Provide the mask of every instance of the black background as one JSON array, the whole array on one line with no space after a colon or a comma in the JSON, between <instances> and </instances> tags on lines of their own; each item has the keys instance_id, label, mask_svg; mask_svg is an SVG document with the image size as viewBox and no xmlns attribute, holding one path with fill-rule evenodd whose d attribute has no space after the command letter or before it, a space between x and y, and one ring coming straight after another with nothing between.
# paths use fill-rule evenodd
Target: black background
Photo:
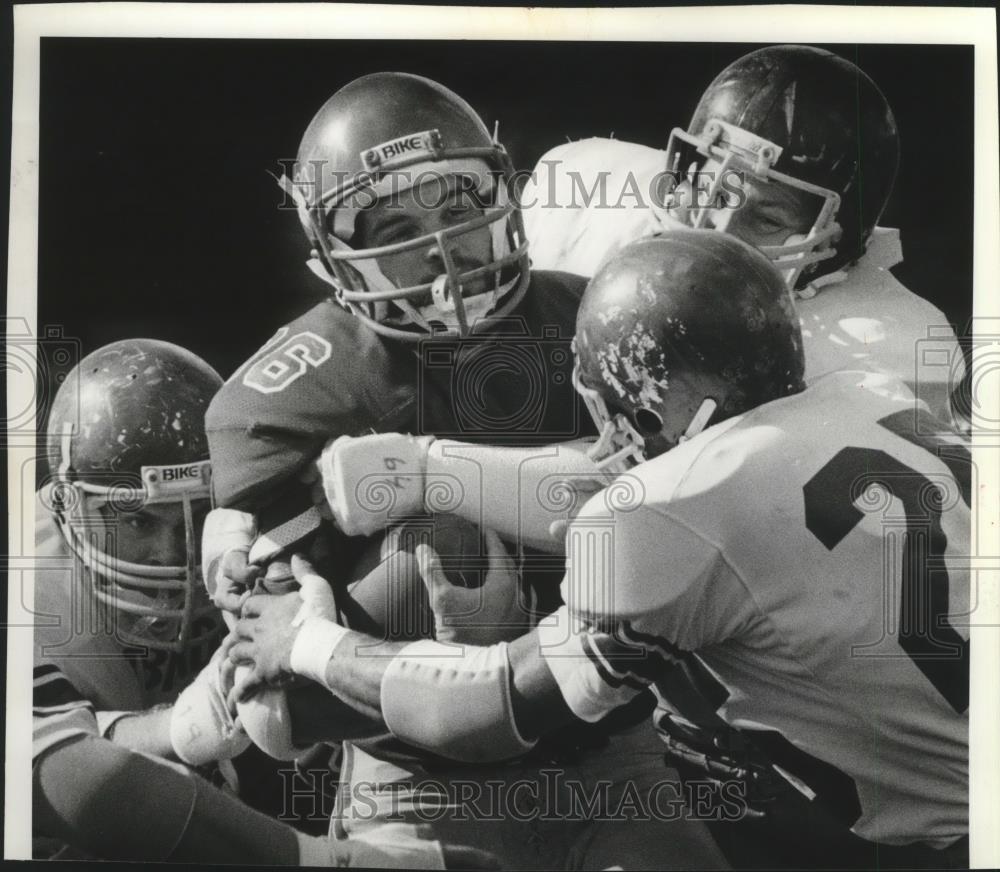
<instances>
[{"instance_id":1,"label":"black background","mask_svg":"<svg viewBox=\"0 0 1000 872\"><path fill-rule=\"evenodd\" d=\"M705 85L729 62L758 46L749 44L190 40L46 38L42 40L40 172L39 330L55 324L81 341L84 353L118 338L144 335L188 346L227 375L288 319L307 307L326 288L304 268L307 246L294 212L277 209L283 195L267 171L294 157L300 136L317 108L340 86L369 71L398 70L426 75L457 91L478 110L490 128L499 119L501 136L518 168L529 169L547 149L568 139L605 135L663 148L672 125L685 126ZM896 114L902 138L902 165L893 198L882 223L902 229L906 261L895 273L911 289L934 302L962 333L971 315L973 148L973 49L962 46L839 46L824 46L854 61L881 86Z\"/></svg>"}]
</instances>

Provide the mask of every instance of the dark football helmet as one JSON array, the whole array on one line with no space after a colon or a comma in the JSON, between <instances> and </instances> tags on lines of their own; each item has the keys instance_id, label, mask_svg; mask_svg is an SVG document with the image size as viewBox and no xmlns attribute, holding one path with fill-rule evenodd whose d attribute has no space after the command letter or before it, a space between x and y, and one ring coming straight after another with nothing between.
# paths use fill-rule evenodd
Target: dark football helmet
<instances>
[{"instance_id":1,"label":"dark football helmet","mask_svg":"<svg viewBox=\"0 0 1000 872\"><path fill-rule=\"evenodd\" d=\"M589 283L581 303L576 323L574 384L586 402L600 434L592 455L601 468L619 473L698 434L703 428L803 389L804 364L801 333L790 292L775 269L759 251L732 236L708 230L681 230L631 243L607 261Z\"/></svg>"},{"instance_id":2,"label":"dark football helmet","mask_svg":"<svg viewBox=\"0 0 1000 872\"><path fill-rule=\"evenodd\" d=\"M194 354L170 343L145 338L114 342L85 357L63 382L53 403L47 426L47 451L50 474L45 490L48 504L66 540L87 571L83 573L92 596L129 617L117 622L117 636L128 643L165 650L182 650L191 640L195 620L215 612L201 584L198 557L200 530L196 528L192 502L210 499L211 476L204 418L209 402L223 383L218 373ZM185 561L183 565L158 565L128 562L118 557L116 525L127 521L127 515L149 505L173 503L182 505L185 530Z\"/></svg>"},{"instance_id":3,"label":"dark football helmet","mask_svg":"<svg viewBox=\"0 0 1000 872\"><path fill-rule=\"evenodd\" d=\"M786 185L815 198L815 218L808 234L792 236L782 245L762 246L762 251L778 265L790 287L800 289L816 278L841 269L861 256L891 193L899 162L899 140L895 118L883 94L866 74L848 60L809 46L780 45L755 51L727 66L705 90L687 130L673 129L668 145L667 178L676 183L675 193L685 189L685 182L710 159L715 170L706 174L696 203L685 203L675 213L693 227L702 227L722 194L727 172L734 171L764 181Z\"/></svg>"},{"instance_id":4,"label":"dark football helmet","mask_svg":"<svg viewBox=\"0 0 1000 872\"><path fill-rule=\"evenodd\" d=\"M498 318L508 314L525 293L530 276L524 228L510 188L514 170L506 152L472 108L456 94L429 79L402 73L379 73L361 77L339 90L321 107L309 125L300 144L293 179L282 178L281 185L295 200L301 221L315 252L310 268L334 287L336 300L378 332L398 339L418 340L432 331L464 335L489 315ZM486 210L482 214L435 233L376 248L358 248L353 241L356 215L379 199L414 187L429 177L461 177L465 187ZM399 288L380 271L376 258L405 251L429 249L433 245L441 251L445 272L431 283ZM452 256L456 237L488 227L492 236L492 261L473 270L460 273ZM475 281L489 286L487 290L470 296L467 285ZM413 302L430 294L432 305L421 312ZM435 331L434 320L446 326L444 331Z\"/></svg>"}]
</instances>

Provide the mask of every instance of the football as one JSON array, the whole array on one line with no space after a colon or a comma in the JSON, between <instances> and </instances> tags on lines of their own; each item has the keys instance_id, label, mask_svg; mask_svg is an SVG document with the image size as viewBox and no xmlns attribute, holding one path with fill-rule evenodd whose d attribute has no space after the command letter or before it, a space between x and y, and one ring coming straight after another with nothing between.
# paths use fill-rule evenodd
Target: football
<instances>
[{"instance_id":1,"label":"football","mask_svg":"<svg viewBox=\"0 0 1000 872\"><path fill-rule=\"evenodd\" d=\"M477 526L454 515L438 515L404 522L382 537L374 537L357 566L356 579L339 601L346 624L352 628L382 638L401 640L422 638L432 634L433 617L415 555L417 546L422 543L430 544L438 554L445 574L452 584L465 587L480 587L485 577L487 561L485 544L480 530Z\"/></svg>"}]
</instances>

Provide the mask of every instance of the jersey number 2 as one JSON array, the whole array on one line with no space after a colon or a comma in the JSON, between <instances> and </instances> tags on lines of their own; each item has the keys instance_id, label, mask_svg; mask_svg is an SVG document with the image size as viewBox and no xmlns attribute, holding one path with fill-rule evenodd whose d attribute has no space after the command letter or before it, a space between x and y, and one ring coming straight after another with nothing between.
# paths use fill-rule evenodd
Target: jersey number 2
<instances>
[{"instance_id":1,"label":"jersey number 2","mask_svg":"<svg viewBox=\"0 0 1000 872\"><path fill-rule=\"evenodd\" d=\"M969 645L948 622L950 580L943 559L948 540L941 526L942 491L926 477L883 451L871 448L847 447L840 451L803 487L806 527L829 550L833 550L855 527L865 515L854 503L862 491L872 485L878 484L902 503L907 528L903 546L898 644L956 713L966 712L969 702ZM927 413L918 413L921 433L914 426L914 413L905 411L882 418L878 424L903 439L930 452L947 466L958 484L964 504L970 505L971 459L968 449L928 434L942 427Z\"/></svg>"}]
</instances>

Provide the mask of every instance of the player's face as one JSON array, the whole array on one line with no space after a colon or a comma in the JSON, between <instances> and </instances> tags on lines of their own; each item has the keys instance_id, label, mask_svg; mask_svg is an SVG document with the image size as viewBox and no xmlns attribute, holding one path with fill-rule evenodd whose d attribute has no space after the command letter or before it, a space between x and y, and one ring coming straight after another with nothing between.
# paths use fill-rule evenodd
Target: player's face
<instances>
[{"instance_id":1,"label":"player's face","mask_svg":"<svg viewBox=\"0 0 1000 872\"><path fill-rule=\"evenodd\" d=\"M419 186L384 198L359 214L353 244L354 248L371 248L392 245L448 229L484 215L484 206L475 195L441 178L435 178ZM401 288L430 283L446 272L443 252L435 240L427 245L376 258L379 269L394 285ZM492 261L492 237L489 227L483 227L449 238L449 252L457 272L467 272L486 265ZM463 298L488 290L494 280L488 274L462 288ZM429 291L426 296L412 301L419 309L432 303Z\"/></svg>"},{"instance_id":2,"label":"player's face","mask_svg":"<svg viewBox=\"0 0 1000 872\"><path fill-rule=\"evenodd\" d=\"M154 503L133 512L116 511L112 518L105 509L105 517L114 522L116 558L125 562L156 566L184 566L187 562L185 517L182 503ZM202 527L209 508L209 500L197 500L192 502L192 513L195 527L194 540L196 547L200 541Z\"/></svg>"},{"instance_id":3,"label":"player's face","mask_svg":"<svg viewBox=\"0 0 1000 872\"><path fill-rule=\"evenodd\" d=\"M742 188L745 195L744 202L737 208L716 208L710 210L706 226L729 233L747 243L758 247L784 244L791 236L806 235L812 227L820 208L818 198L780 183L745 176L742 180ZM707 161L702 172L718 171L719 165L713 161ZM738 179L732 178L732 184L736 184Z\"/></svg>"}]
</instances>

